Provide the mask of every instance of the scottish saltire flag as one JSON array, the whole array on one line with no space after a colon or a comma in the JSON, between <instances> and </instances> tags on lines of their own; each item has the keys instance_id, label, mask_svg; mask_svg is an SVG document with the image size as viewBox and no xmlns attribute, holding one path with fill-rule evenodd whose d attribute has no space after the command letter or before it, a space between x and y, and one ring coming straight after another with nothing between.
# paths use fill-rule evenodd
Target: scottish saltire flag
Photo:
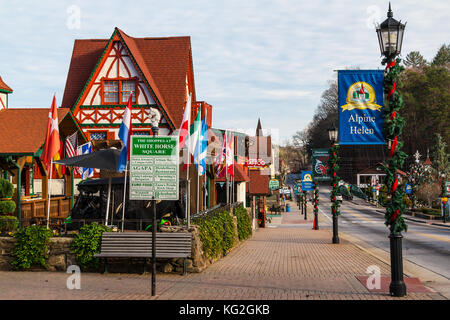
<instances>
[{"instance_id":1,"label":"scottish saltire flag","mask_svg":"<svg viewBox=\"0 0 450 320\"><path fill-rule=\"evenodd\" d=\"M383 89L384 74L384 70L338 70L339 124L339 144L344 145L366 145L385 144L384 131L383 127L384 123L383 115L384 111L384 87Z\"/></svg>"},{"instance_id":2,"label":"scottish saltire flag","mask_svg":"<svg viewBox=\"0 0 450 320\"><path fill-rule=\"evenodd\" d=\"M91 141L80 146L78 146L78 155L81 155L90 153L94 152L92 150L92 145ZM80 173L82 181L83 180L92 177L94 174L94 169L92 168L79 168Z\"/></svg>"},{"instance_id":3,"label":"scottish saltire flag","mask_svg":"<svg viewBox=\"0 0 450 320\"><path fill-rule=\"evenodd\" d=\"M123 116L123 120L119 130L119 134L118 135L120 139L121 139L123 143L123 147L120 156L118 167L118 172L122 172L126 169L127 163L129 159L129 147L131 132L132 131L131 124L132 126L131 117L132 94L131 92L128 103Z\"/></svg>"}]
</instances>

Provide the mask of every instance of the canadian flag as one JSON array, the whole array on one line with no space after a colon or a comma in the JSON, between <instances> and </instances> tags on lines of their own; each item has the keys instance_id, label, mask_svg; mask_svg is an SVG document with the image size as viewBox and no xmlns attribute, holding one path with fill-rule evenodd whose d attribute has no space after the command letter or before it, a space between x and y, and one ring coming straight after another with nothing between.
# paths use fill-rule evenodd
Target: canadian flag
<instances>
[{"instance_id":1,"label":"canadian flag","mask_svg":"<svg viewBox=\"0 0 450 320\"><path fill-rule=\"evenodd\" d=\"M57 106L56 102L56 98L54 95L53 99L48 118L47 132L43 151L42 156L44 164L48 166L52 158L59 152L60 148L60 140L58 124Z\"/></svg>"},{"instance_id":2,"label":"canadian flag","mask_svg":"<svg viewBox=\"0 0 450 320\"><path fill-rule=\"evenodd\" d=\"M187 100L183 118L179 132L179 148L182 149L186 142L189 132L190 119L191 109L191 95L190 93L187 99Z\"/></svg>"}]
</instances>

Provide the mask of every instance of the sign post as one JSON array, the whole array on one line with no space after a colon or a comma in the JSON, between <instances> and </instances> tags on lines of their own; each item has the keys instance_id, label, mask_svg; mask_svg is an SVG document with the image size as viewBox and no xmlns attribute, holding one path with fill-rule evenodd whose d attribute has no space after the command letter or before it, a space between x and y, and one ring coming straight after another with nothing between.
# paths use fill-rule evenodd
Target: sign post
<instances>
[{"instance_id":1,"label":"sign post","mask_svg":"<svg viewBox=\"0 0 450 320\"><path fill-rule=\"evenodd\" d=\"M306 198L307 191L311 191L314 190L314 186L313 177L312 171L302 171L301 179L302 181L302 188L304 195L304 215L305 213L304 219L307 220L307 196Z\"/></svg>"},{"instance_id":2,"label":"sign post","mask_svg":"<svg viewBox=\"0 0 450 320\"><path fill-rule=\"evenodd\" d=\"M156 200L178 200L179 196L179 149L177 137L161 136L131 136L131 142L130 165L130 200L152 200L153 208L152 237L152 296L155 296L156 278L156 208Z\"/></svg>"}]
</instances>

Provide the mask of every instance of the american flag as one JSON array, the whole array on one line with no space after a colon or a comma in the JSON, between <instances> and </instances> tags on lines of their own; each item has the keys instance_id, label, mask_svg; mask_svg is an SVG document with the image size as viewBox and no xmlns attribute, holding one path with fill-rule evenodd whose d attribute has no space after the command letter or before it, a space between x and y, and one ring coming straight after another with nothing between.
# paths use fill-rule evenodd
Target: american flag
<instances>
[{"instance_id":1,"label":"american flag","mask_svg":"<svg viewBox=\"0 0 450 320\"><path fill-rule=\"evenodd\" d=\"M76 131L75 133L74 133L66 138L65 149L66 157L70 158L71 157L78 155L77 146L78 148L78 136ZM74 172L76 173L80 173L80 171L78 167L74 167Z\"/></svg>"},{"instance_id":2,"label":"american flag","mask_svg":"<svg viewBox=\"0 0 450 320\"><path fill-rule=\"evenodd\" d=\"M78 140L77 131L70 136L69 135L66 139L66 157L72 157L77 155Z\"/></svg>"}]
</instances>

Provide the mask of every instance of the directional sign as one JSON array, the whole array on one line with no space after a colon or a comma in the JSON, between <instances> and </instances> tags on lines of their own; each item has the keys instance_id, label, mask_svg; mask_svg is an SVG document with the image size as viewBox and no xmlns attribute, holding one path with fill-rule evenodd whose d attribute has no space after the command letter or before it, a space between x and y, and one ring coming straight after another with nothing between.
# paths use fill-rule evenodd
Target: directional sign
<instances>
[{"instance_id":1,"label":"directional sign","mask_svg":"<svg viewBox=\"0 0 450 320\"><path fill-rule=\"evenodd\" d=\"M270 190L274 190L279 189L280 185L279 184L279 180L275 179L271 179L269 182L269 188Z\"/></svg>"},{"instance_id":2,"label":"directional sign","mask_svg":"<svg viewBox=\"0 0 450 320\"><path fill-rule=\"evenodd\" d=\"M130 200L178 200L179 196L179 163L178 141L177 137L161 136L156 137L146 136L131 136L131 142L132 144L130 158Z\"/></svg>"},{"instance_id":3,"label":"directional sign","mask_svg":"<svg viewBox=\"0 0 450 320\"><path fill-rule=\"evenodd\" d=\"M312 171L302 171L302 190L305 191L309 191L314 190L314 184L312 176Z\"/></svg>"}]
</instances>

